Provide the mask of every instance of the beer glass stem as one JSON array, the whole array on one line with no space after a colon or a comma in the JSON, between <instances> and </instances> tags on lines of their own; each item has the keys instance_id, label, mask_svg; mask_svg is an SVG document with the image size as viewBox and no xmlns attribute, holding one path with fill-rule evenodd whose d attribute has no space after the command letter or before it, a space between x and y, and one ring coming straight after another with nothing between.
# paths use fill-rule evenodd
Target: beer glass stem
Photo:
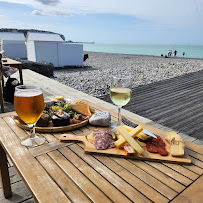
<instances>
[{"instance_id":1,"label":"beer glass stem","mask_svg":"<svg viewBox=\"0 0 203 203\"><path fill-rule=\"evenodd\" d=\"M121 122L121 118L120 114L122 106L118 106L118 123L120 126Z\"/></svg>"},{"instance_id":2,"label":"beer glass stem","mask_svg":"<svg viewBox=\"0 0 203 203\"><path fill-rule=\"evenodd\" d=\"M28 124L28 125L30 129L31 134L30 134L29 138L33 139L36 138L35 129L35 124Z\"/></svg>"}]
</instances>

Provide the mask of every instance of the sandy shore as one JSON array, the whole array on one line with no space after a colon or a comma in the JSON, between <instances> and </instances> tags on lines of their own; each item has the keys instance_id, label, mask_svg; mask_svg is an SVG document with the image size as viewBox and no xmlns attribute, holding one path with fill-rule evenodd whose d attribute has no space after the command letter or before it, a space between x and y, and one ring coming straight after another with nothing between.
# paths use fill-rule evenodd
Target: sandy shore
<instances>
[{"instance_id":1,"label":"sandy shore","mask_svg":"<svg viewBox=\"0 0 203 203\"><path fill-rule=\"evenodd\" d=\"M120 54L103 53L93 52L84 52L88 53L89 57L84 63L85 68L63 69L54 70L54 76L56 80L64 84L91 95L98 97L109 93L110 83L111 76L114 74L131 75L133 80L133 87L149 84L154 82L163 80L171 78L185 74L198 71L203 69L203 59L173 58L175 57L168 58L153 56L134 55Z\"/></svg>"}]
</instances>

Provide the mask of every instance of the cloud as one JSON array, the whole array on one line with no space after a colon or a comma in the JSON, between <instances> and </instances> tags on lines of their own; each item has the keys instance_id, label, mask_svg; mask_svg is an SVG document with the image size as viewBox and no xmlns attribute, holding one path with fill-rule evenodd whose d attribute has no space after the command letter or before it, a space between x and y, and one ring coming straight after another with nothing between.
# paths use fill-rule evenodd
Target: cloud
<instances>
[{"instance_id":1,"label":"cloud","mask_svg":"<svg viewBox=\"0 0 203 203\"><path fill-rule=\"evenodd\" d=\"M41 11L37 10L33 10L32 13L33 16L43 16L43 13Z\"/></svg>"},{"instance_id":2,"label":"cloud","mask_svg":"<svg viewBox=\"0 0 203 203\"><path fill-rule=\"evenodd\" d=\"M0 0L2 1L19 4L23 4L33 8L32 15L66 16L86 14L113 14L131 16L146 21L152 22L155 24L174 27L183 26L198 26L202 25L203 13L203 1L201 0L149 0L89 0Z\"/></svg>"},{"instance_id":3,"label":"cloud","mask_svg":"<svg viewBox=\"0 0 203 203\"><path fill-rule=\"evenodd\" d=\"M44 11L44 12L37 10L33 10L31 14L34 16L57 16L70 17L73 15L71 14L66 12L54 10L50 11Z\"/></svg>"},{"instance_id":4,"label":"cloud","mask_svg":"<svg viewBox=\"0 0 203 203\"><path fill-rule=\"evenodd\" d=\"M37 1L45 5L56 5L60 3L60 0L34 0Z\"/></svg>"}]
</instances>

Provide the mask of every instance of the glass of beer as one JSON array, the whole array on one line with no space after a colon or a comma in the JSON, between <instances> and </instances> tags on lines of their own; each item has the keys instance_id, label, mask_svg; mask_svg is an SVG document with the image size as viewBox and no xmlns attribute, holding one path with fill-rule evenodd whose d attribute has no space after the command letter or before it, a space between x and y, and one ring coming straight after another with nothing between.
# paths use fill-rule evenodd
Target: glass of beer
<instances>
[{"instance_id":1,"label":"glass of beer","mask_svg":"<svg viewBox=\"0 0 203 203\"><path fill-rule=\"evenodd\" d=\"M21 144L28 147L32 147L37 146L42 144L47 140L43 137L40 137L35 134L35 125L41 116L44 110L44 100L42 92L40 88L40 87L32 85L19 85L21 86L16 86L15 90L14 99L14 104L15 110L17 114L29 127L31 131L31 133L28 138L22 141Z\"/></svg>"},{"instance_id":2,"label":"glass of beer","mask_svg":"<svg viewBox=\"0 0 203 203\"><path fill-rule=\"evenodd\" d=\"M118 122L114 122L112 125L113 129L114 128L118 126L121 125L120 111L121 111L122 106L124 106L130 101L132 93L132 86L131 77L129 76L112 76L111 81L110 93L110 97L113 103L118 106Z\"/></svg>"}]
</instances>

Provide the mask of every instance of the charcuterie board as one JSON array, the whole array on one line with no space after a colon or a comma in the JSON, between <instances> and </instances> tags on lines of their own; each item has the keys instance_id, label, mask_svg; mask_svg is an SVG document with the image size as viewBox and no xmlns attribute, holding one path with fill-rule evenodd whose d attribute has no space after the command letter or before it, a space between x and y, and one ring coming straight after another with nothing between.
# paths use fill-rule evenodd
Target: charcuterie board
<instances>
[{"instance_id":1,"label":"charcuterie board","mask_svg":"<svg viewBox=\"0 0 203 203\"><path fill-rule=\"evenodd\" d=\"M60 132L76 129L81 127L87 124L88 124L89 120L87 120L80 122L80 123L68 125L66 126L60 126L56 127L52 125L54 124L50 121L49 125L46 127L40 127L36 126L35 129L36 132ZM18 116L14 115L13 118L17 126L23 129L28 130L29 130L29 129L28 125L23 122Z\"/></svg>"},{"instance_id":2,"label":"charcuterie board","mask_svg":"<svg viewBox=\"0 0 203 203\"><path fill-rule=\"evenodd\" d=\"M60 140L63 141L79 141L84 143L84 151L87 153L95 153L99 154L117 156L126 158L135 159L146 160L151 161L166 162L184 164L191 164L191 160L187 153L186 149L185 148L185 153L183 157L173 157L170 153L170 144L165 141L164 141L166 145L166 149L169 153L169 155L167 156L162 156L158 154L151 153L146 150L146 144L138 141L139 140L136 140L140 145L141 146L143 147L144 151L141 156L136 153L131 155L126 155L125 151L121 148L119 149L115 147L116 148L112 148L103 150L97 150L94 145L94 137L92 133L88 134L90 135L84 136L77 136L70 134L65 134L61 135Z\"/></svg>"}]
</instances>

